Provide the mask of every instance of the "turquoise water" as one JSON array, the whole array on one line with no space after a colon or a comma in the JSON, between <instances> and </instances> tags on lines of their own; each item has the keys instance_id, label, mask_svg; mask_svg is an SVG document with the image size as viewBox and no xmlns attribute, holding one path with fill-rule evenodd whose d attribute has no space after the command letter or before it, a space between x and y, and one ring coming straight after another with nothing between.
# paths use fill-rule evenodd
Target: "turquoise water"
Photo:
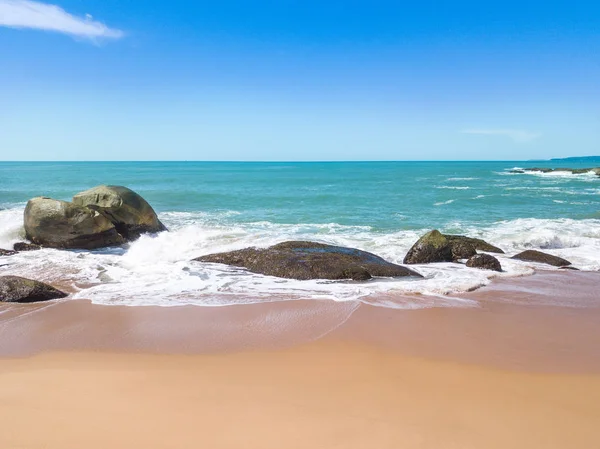
<instances>
[{"instance_id":1,"label":"turquoise water","mask_svg":"<svg viewBox=\"0 0 600 449\"><path fill-rule=\"evenodd\" d=\"M240 297L307 296L344 300L392 291L449 294L489 283L489 273L463 269L455 264L418 267L427 279L416 283L389 281L358 285L275 280L219 267L201 267L188 261L199 255L249 246L265 246L289 239L308 239L356 247L377 253L394 262L401 262L407 250L422 233L433 228L485 238L505 249L508 255L527 248L542 249L570 259L583 269L600 270L600 178L592 175L543 174L510 174L513 167L585 167L581 162L386 162L274 163L130 162L59 162L37 163L5 162L0 164L0 247L8 247L22 239L22 212L27 199L41 195L68 200L76 193L99 184L126 185L146 197L172 232L164 235L146 237L126 248L87 253L46 250L36 256L26 254L4 259L0 272L19 274L30 272L32 259L39 265L38 278L70 282L82 295L104 303L163 304L195 303L217 305L240 301ZM501 276L530 274L535 267L514 264L508 257L502 261L506 271Z\"/></svg>"},{"instance_id":2,"label":"turquoise water","mask_svg":"<svg viewBox=\"0 0 600 449\"><path fill-rule=\"evenodd\" d=\"M587 176L552 176L506 175L507 168L545 165L538 162L400 162L282 163L130 162L66 163L0 163L0 205L6 207L42 195L69 200L73 194L97 184L126 185L142 194L160 212L174 211L187 212L200 211L212 213L231 211L238 213L226 219L235 222L269 221L275 223L332 223L369 226L382 231L443 226L453 223L488 224L501 220L520 218L600 218L600 178Z\"/></svg>"}]
</instances>

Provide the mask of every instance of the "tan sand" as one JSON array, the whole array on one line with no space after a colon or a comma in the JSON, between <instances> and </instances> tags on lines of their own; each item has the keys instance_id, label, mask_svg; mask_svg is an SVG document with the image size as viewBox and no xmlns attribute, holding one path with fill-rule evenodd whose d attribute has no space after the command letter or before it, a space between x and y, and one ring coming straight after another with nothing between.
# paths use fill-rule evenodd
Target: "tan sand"
<instances>
[{"instance_id":1,"label":"tan sand","mask_svg":"<svg viewBox=\"0 0 600 449\"><path fill-rule=\"evenodd\" d=\"M43 355L0 363L0 448L94 449L117 448L315 448L378 449L419 448L459 448L596 449L600 442L600 377L515 373L467 365L422 360L363 345L322 342L283 351L211 355L147 355L76 353Z\"/></svg>"},{"instance_id":2,"label":"tan sand","mask_svg":"<svg viewBox=\"0 0 600 449\"><path fill-rule=\"evenodd\" d=\"M289 301L220 308L101 307L83 300L39 305L10 305L0 307L0 404L0 448L189 448L394 448L528 448L600 448L600 306L596 291L600 274L553 273L496 283L492 287L463 296L479 301L478 307L396 310L361 304L324 301ZM567 307L553 307L559 298Z\"/></svg>"}]
</instances>

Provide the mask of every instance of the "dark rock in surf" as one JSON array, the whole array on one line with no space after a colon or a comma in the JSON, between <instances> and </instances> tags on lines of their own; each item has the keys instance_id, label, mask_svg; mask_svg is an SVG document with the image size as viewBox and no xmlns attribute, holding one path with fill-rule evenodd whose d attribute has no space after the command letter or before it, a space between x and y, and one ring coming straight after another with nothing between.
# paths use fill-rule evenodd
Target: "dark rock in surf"
<instances>
[{"instance_id":1,"label":"dark rock in surf","mask_svg":"<svg viewBox=\"0 0 600 449\"><path fill-rule=\"evenodd\" d=\"M47 284L40 282L16 276L0 276L0 302L9 302L28 303L63 298L69 295Z\"/></svg>"},{"instance_id":2,"label":"dark rock in surf","mask_svg":"<svg viewBox=\"0 0 600 449\"><path fill-rule=\"evenodd\" d=\"M43 248L40 245L32 244L24 242L18 242L14 244L13 249L18 252L33 251L39 250Z\"/></svg>"},{"instance_id":3,"label":"dark rock in surf","mask_svg":"<svg viewBox=\"0 0 600 449\"><path fill-rule=\"evenodd\" d=\"M472 257L467 261L466 266L472 268L476 268L496 271L501 273L502 269L500 262L493 256L486 254L477 254Z\"/></svg>"},{"instance_id":4,"label":"dark rock in surf","mask_svg":"<svg viewBox=\"0 0 600 449\"><path fill-rule=\"evenodd\" d=\"M0 249L0 256L10 256L18 253L17 252L17 251L8 250L4 249Z\"/></svg>"},{"instance_id":5,"label":"dark rock in surf","mask_svg":"<svg viewBox=\"0 0 600 449\"><path fill-rule=\"evenodd\" d=\"M77 205L87 207L99 212L110 220L119 234L129 241L137 239L143 234L165 231L166 227L159 220L156 213L147 201L137 193L126 187L101 185L77 194L73 198L73 203Z\"/></svg>"},{"instance_id":6,"label":"dark rock in surf","mask_svg":"<svg viewBox=\"0 0 600 449\"><path fill-rule=\"evenodd\" d=\"M458 242L467 243L473 246L476 250L480 251L496 253L504 254L503 250L481 239L468 237L460 235L453 235L445 234L444 237L449 240L452 244L456 244Z\"/></svg>"},{"instance_id":7,"label":"dark rock in surf","mask_svg":"<svg viewBox=\"0 0 600 449\"><path fill-rule=\"evenodd\" d=\"M252 272L265 275L301 280L318 279L343 280L344 279L367 280L373 277L401 277L408 276L423 277L416 272L405 267L391 263L378 256L361 250L305 241L291 241L278 244L268 248L248 248L236 251L208 255L193 259L200 262L218 263L245 268Z\"/></svg>"},{"instance_id":8,"label":"dark rock in surf","mask_svg":"<svg viewBox=\"0 0 600 449\"><path fill-rule=\"evenodd\" d=\"M468 259L477 254L476 248L470 243L467 241L458 239L456 240L449 240L451 248L454 262L461 259Z\"/></svg>"},{"instance_id":9,"label":"dark rock in surf","mask_svg":"<svg viewBox=\"0 0 600 449\"><path fill-rule=\"evenodd\" d=\"M454 258L451 245L449 240L437 230L433 230L422 236L411 248L404 259L404 264L423 264L439 262L450 262L454 261Z\"/></svg>"},{"instance_id":10,"label":"dark rock in surf","mask_svg":"<svg viewBox=\"0 0 600 449\"><path fill-rule=\"evenodd\" d=\"M571 262L559 257L538 251L534 250L526 250L512 257L512 259L539 263L546 264L558 267L568 266L571 265Z\"/></svg>"}]
</instances>

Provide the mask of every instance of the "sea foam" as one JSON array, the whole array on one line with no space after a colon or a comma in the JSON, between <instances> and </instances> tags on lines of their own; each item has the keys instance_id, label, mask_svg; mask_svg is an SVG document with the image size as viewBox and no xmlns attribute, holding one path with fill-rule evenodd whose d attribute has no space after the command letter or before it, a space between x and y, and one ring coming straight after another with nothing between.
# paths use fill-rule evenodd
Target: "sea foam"
<instances>
[{"instance_id":1,"label":"sea foam","mask_svg":"<svg viewBox=\"0 0 600 449\"><path fill-rule=\"evenodd\" d=\"M493 278L531 275L536 268L550 268L513 260L508 257L525 249L540 249L570 260L580 269L600 270L600 219L574 220L519 219L499 222L488 226L463 225L454 222L440 230L483 238L506 250L507 255L497 255L504 269L503 273L470 269L461 264L445 263L413 266L425 279L376 279L366 282L313 280L305 281L282 279L254 274L242 269L216 264L193 263L192 259L202 255L254 246L265 247L287 240L309 240L357 248L378 254L392 262L401 263L408 249L427 229L401 230L383 232L368 226L347 226L335 223L315 224L280 224L267 221L233 224L223 220L236 212L169 212L159 216L172 231L154 235L146 235L125 247L93 251L65 251L48 249L2 258L0 273L20 275L67 286L74 292L72 298L85 298L101 304L172 306L186 304L209 306L307 298L346 301L360 300L371 303L374 296L393 298L377 304L397 308L408 308L468 305L459 300L444 296L472 290L487 285ZM0 247L8 247L22 238L22 207L0 211ZM393 301L394 295L415 294L430 295L428 300L418 297Z\"/></svg>"}]
</instances>

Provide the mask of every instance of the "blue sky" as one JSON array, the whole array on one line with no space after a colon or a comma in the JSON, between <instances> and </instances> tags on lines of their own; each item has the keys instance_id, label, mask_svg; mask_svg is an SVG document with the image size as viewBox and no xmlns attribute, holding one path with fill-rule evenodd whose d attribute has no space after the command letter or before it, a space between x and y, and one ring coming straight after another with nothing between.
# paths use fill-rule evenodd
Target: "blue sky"
<instances>
[{"instance_id":1,"label":"blue sky","mask_svg":"<svg viewBox=\"0 0 600 449\"><path fill-rule=\"evenodd\" d=\"M0 0L0 160L388 160L521 159L600 154L600 2L505 2L301 1L126 1L122 0L37 2L14 0Z\"/></svg>"}]
</instances>

